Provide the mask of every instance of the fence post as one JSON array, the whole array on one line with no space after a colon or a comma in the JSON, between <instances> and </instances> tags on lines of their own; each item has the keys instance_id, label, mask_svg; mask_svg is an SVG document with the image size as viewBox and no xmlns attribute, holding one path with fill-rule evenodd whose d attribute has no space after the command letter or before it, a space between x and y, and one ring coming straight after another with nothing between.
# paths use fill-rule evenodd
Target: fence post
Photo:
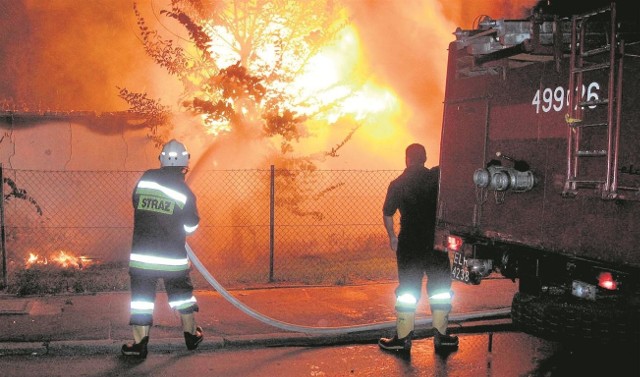
<instances>
[{"instance_id":1,"label":"fence post","mask_svg":"<svg viewBox=\"0 0 640 377\"><path fill-rule=\"evenodd\" d=\"M274 223L275 183L275 174L274 165L271 165L270 170L270 220L269 224L270 228L270 246L269 244L270 252L269 280L269 282L274 282Z\"/></svg>"},{"instance_id":2,"label":"fence post","mask_svg":"<svg viewBox=\"0 0 640 377\"><path fill-rule=\"evenodd\" d=\"M3 165L4 164L0 163L0 226L0 246L2 250L2 267L3 283L3 287L7 287L8 283L7 270L7 263L5 229L5 223L4 200L4 176Z\"/></svg>"}]
</instances>

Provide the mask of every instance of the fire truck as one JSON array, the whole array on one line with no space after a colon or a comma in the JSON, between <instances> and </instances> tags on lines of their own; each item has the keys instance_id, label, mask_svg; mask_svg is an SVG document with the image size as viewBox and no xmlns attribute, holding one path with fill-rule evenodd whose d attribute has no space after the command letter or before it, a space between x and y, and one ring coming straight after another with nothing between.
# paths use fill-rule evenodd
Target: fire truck
<instances>
[{"instance_id":1,"label":"fire truck","mask_svg":"<svg viewBox=\"0 0 640 377\"><path fill-rule=\"evenodd\" d=\"M452 278L470 284L480 284L483 279L502 275L518 285L511 306L511 316L514 326L522 331L542 338L571 342L591 341L612 344L640 342L640 14L635 0L624 3L607 2L575 14L553 14L540 7L527 19L517 20L478 18L471 30L456 29L454 42L450 42L441 139L440 172L437 225L437 248L448 251L452 257Z\"/></svg>"}]
</instances>

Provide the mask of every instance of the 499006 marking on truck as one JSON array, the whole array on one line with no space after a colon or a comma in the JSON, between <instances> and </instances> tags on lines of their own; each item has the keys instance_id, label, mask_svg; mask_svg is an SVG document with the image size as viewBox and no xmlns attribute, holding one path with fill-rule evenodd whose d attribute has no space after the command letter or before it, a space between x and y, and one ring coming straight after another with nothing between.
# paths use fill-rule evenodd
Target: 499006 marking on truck
<instances>
[{"instance_id":1,"label":"499006 marking on truck","mask_svg":"<svg viewBox=\"0 0 640 377\"><path fill-rule=\"evenodd\" d=\"M568 106L569 95L568 94L568 90L561 86L558 86L552 89L548 87L543 89L539 89L535 92L531 103L534 107L537 114L541 111L546 112L554 111L559 112L563 110L565 106ZM592 82L587 85L582 85L581 99L584 101L598 101L600 97L599 91L601 87L598 82ZM588 107L594 109L597 106L593 105Z\"/></svg>"}]
</instances>

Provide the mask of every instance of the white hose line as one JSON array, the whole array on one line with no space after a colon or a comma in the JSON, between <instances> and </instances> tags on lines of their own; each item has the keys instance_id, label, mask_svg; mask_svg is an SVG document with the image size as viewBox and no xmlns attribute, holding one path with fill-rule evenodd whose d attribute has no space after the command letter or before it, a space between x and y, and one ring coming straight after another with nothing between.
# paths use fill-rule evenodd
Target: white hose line
<instances>
[{"instance_id":1,"label":"white hose line","mask_svg":"<svg viewBox=\"0 0 640 377\"><path fill-rule=\"evenodd\" d=\"M247 306L238 300L225 289L219 283L202 264L188 244L185 244L189 258L198 270L217 292L221 294L227 301L246 314L264 323L280 329L295 332L310 334L317 334L332 335L352 333L373 330L382 330L395 328L397 322L393 321L353 326L331 327L317 327L297 325L284 322L267 316L257 312ZM448 320L452 322L459 321L486 320L490 319L505 318L510 312L510 308L505 308L492 311L477 312L473 312L460 315L450 315ZM431 317L416 319L416 325L430 325L432 321Z\"/></svg>"}]
</instances>

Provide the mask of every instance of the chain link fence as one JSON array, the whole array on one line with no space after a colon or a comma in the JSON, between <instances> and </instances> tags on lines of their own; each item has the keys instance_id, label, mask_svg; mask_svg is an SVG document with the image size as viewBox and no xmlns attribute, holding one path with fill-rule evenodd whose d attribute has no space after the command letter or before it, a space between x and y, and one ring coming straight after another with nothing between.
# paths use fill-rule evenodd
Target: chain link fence
<instances>
[{"instance_id":1,"label":"chain link fence","mask_svg":"<svg viewBox=\"0 0 640 377\"><path fill-rule=\"evenodd\" d=\"M382 222L382 205L388 184L401 171L363 171L281 170L273 168L265 170L215 170L188 173L187 180L196 195L201 219L200 227L188 240L189 244L212 275L231 288L283 283L290 284L352 284L370 281L391 280L396 278L395 255L390 251ZM5 169L1 172L4 179L4 232L3 263L5 280L26 269L30 262L50 261L62 252L76 257L81 256L84 263L98 269L115 268L126 272L131 242L133 211L131 204L132 190L142 171L34 171ZM194 272L195 285L206 284L200 275Z\"/></svg>"}]
</instances>

